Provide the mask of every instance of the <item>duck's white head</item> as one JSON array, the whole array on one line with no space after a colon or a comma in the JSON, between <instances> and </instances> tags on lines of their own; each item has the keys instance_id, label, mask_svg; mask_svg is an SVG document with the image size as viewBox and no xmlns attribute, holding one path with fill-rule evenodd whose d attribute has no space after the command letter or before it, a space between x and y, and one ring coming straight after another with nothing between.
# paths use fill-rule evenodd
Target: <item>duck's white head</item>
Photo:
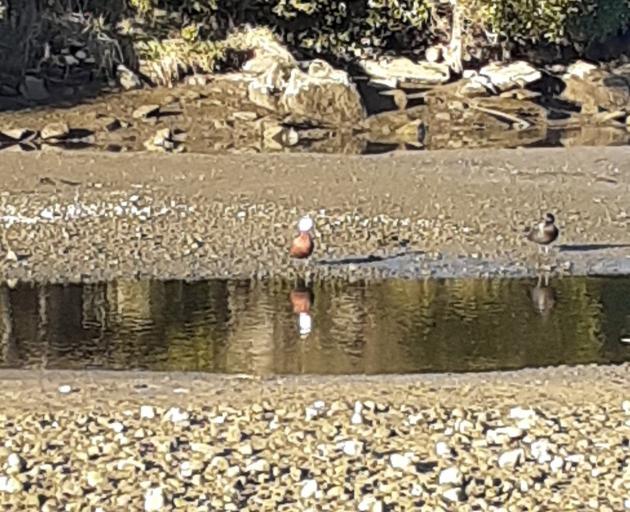
<instances>
[{"instance_id":1,"label":"duck's white head","mask_svg":"<svg viewBox=\"0 0 630 512\"><path fill-rule=\"evenodd\" d=\"M303 233L306 232L310 231L313 227L314 224L312 219L308 216L304 216L299 220L298 225L298 230Z\"/></svg>"}]
</instances>

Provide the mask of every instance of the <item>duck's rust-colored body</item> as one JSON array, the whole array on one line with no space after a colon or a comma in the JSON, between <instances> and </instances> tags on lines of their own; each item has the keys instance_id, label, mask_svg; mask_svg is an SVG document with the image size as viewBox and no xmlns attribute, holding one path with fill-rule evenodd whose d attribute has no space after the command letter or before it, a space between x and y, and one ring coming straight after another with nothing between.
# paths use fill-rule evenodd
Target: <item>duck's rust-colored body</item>
<instances>
[{"instance_id":1,"label":"duck's rust-colored body","mask_svg":"<svg viewBox=\"0 0 630 512\"><path fill-rule=\"evenodd\" d=\"M312 253L314 249L314 242L310 233L306 232L302 232L299 236L294 239L291 245L290 254L292 257L301 259L308 258Z\"/></svg>"},{"instance_id":2,"label":"duck's rust-colored body","mask_svg":"<svg viewBox=\"0 0 630 512\"><path fill-rule=\"evenodd\" d=\"M308 258L313 252L315 245L313 238L310 231L313 227L313 220L307 216L301 218L298 224L299 235L293 239L290 249L290 255L295 258L302 259Z\"/></svg>"}]
</instances>

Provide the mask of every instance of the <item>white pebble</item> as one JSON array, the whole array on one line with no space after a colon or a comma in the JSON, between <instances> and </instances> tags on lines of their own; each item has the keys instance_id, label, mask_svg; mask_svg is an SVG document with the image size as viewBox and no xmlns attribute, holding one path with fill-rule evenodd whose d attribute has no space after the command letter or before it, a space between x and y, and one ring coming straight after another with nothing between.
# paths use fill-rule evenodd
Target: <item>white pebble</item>
<instances>
[{"instance_id":1,"label":"white pebble","mask_svg":"<svg viewBox=\"0 0 630 512\"><path fill-rule=\"evenodd\" d=\"M269 469L269 465L265 459L258 459L246 466L246 472L250 472L259 473L265 472Z\"/></svg>"},{"instance_id":2,"label":"white pebble","mask_svg":"<svg viewBox=\"0 0 630 512\"><path fill-rule=\"evenodd\" d=\"M513 467L519 464L524 458L524 452L522 448L518 448L504 452L499 456L498 460L498 464L500 468Z\"/></svg>"},{"instance_id":3,"label":"white pebble","mask_svg":"<svg viewBox=\"0 0 630 512\"><path fill-rule=\"evenodd\" d=\"M547 462L551 461L552 457L549 453L549 444L546 440L542 439L532 443L530 446L530 450L532 455L537 461L539 464L543 464Z\"/></svg>"},{"instance_id":4,"label":"white pebble","mask_svg":"<svg viewBox=\"0 0 630 512\"><path fill-rule=\"evenodd\" d=\"M390 455L390 465L395 469L404 469L408 467L411 462L410 458L405 454L401 454L395 453Z\"/></svg>"},{"instance_id":5,"label":"white pebble","mask_svg":"<svg viewBox=\"0 0 630 512\"><path fill-rule=\"evenodd\" d=\"M165 414L165 418L171 422L176 423L181 422L187 420L189 416L187 412L182 412L178 407L171 407Z\"/></svg>"},{"instance_id":6,"label":"white pebble","mask_svg":"<svg viewBox=\"0 0 630 512\"><path fill-rule=\"evenodd\" d=\"M325 410L325 402L321 400L317 400L310 406L305 409L305 416L306 420L310 420L315 418L322 414Z\"/></svg>"},{"instance_id":7,"label":"white pebble","mask_svg":"<svg viewBox=\"0 0 630 512\"><path fill-rule=\"evenodd\" d=\"M381 501L376 499L371 495L366 495L368 496L364 496L360 503L358 505L358 510L361 512L380 512L384 509Z\"/></svg>"},{"instance_id":8,"label":"white pebble","mask_svg":"<svg viewBox=\"0 0 630 512\"><path fill-rule=\"evenodd\" d=\"M550 463L550 467L551 471L556 472L560 470L563 466L564 464L564 460L559 456L555 456L551 462Z\"/></svg>"},{"instance_id":9,"label":"white pebble","mask_svg":"<svg viewBox=\"0 0 630 512\"><path fill-rule=\"evenodd\" d=\"M67 394L71 392L72 391L72 387L71 386L67 384L63 384L58 387L58 392L63 394Z\"/></svg>"},{"instance_id":10,"label":"white pebble","mask_svg":"<svg viewBox=\"0 0 630 512\"><path fill-rule=\"evenodd\" d=\"M316 481L312 479L303 482L301 490L300 495L302 499L308 499L314 496L318 489L318 485Z\"/></svg>"},{"instance_id":11,"label":"white pebble","mask_svg":"<svg viewBox=\"0 0 630 512\"><path fill-rule=\"evenodd\" d=\"M451 455L451 449L446 442L442 441L440 441L436 443L435 448L436 455L439 457L446 457Z\"/></svg>"},{"instance_id":12,"label":"white pebble","mask_svg":"<svg viewBox=\"0 0 630 512\"><path fill-rule=\"evenodd\" d=\"M192 469L191 463L188 461L183 461L180 465L179 469L180 475L183 478L189 478L191 477L193 472Z\"/></svg>"},{"instance_id":13,"label":"white pebble","mask_svg":"<svg viewBox=\"0 0 630 512\"><path fill-rule=\"evenodd\" d=\"M354 412L351 418L351 423L356 425L357 424L362 424L363 420L361 412L363 407L362 403L360 401L356 401L354 407Z\"/></svg>"},{"instance_id":14,"label":"white pebble","mask_svg":"<svg viewBox=\"0 0 630 512\"><path fill-rule=\"evenodd\" d=\"M486 439L488 443L493 444L502 444L510 440L522 437L525 433L520 428L514 427L501 427L489 430L486 434Z\"/></svg>"},{"instance_id":15,"label":"white pebble","mask_svg":"<svg viewBox=\"0 0 630 512\"><path fill-rule=\"evenodd\" d=\"M8 456L7 461L8 468L9 467L15 469L19 468L23 465L23 461L21 457L17 454L13 452Z\"/></svg>"},{"instance_id":16,"label":"white pebble","mask_svg":"<svg viewBox=\"0 0 630 512\"><path fill-rule=\"evenodd\" d=\"M354 440L349 440L338 443L337 448L342 450L345 455L353 457L359 455L362 450L362 443Z\"/></svg>"},{"instance_id":17,"label":"white pebble","mask_svg":"<svg viewBox=\"0 0 630 512\"><path fill-rule=\"evenodd\" d=\"M109 425L112 430L117 433L121 433L124 429L124 425L120 422L118 421L114 421Z\"/></svg>"},{"instance_id":18,"label":"white pebble","mask_svg":"<svg viewBox=\"0 0 630 512\"><path fill-rule=\"evenodd\" d=\"M0 492L4 492L12 494L21 491L22 487L19 481L12 477L3 475L0 478Z\"/></svg>"},{"instance_id":19,"label":"white pebble","mask_svg":"<svg viewBox=\"0 0 630 512\"><path fill-rule=\"evenodd\" d=\"M519 407L515 407L510 410L510 418L519 420L531 418L536 416L535 410L531 409L527 409Z\"/></svg>"},{"instance_id":20,"label":"white pebble","mask_svg":"<svg viewBox=\"0 0 630 512\"><path fill-rule=\"evenodd\" d=\"M443 470L440 472L438 481L440 485L444 485L453 484L459 485L462 480L462 476L459 468L453 466Z\"/></svg>"},{"instance_id":21,"label":"white pebble","mask_svg":"<svg viewBox=\"0 0 630 512\"><path fill-rule=\"evenodd\" d=\"M629 498L624 501L624 508L628 510L630 510L630 498Z\"/></svg>"},{"instance_id":22,"label":"white pebble","mask_svg":"<svg viewBox=\"0 0 630 512\"><path fill-rule=\"evenodd\" d=\"M627 414L630 414L630 400L624 400L622 403L622 407L623 411Z\"/></svg>"},{"instance_id":23,"label":"white pebble","mask_svg":"<svg viewBox=\"0 0 630 512\"><path fill-rule=\"evenodd\" d=\"M442 495L447 501L452 502L456 502L460 501L461 497L461 493L460 489L456 488L452 488L443 492Z\"/></svg>"},{"instance_id":24,"label":"white pebble","mask_svg":"<svg viewBox=\"0 0 630 512\"><path fill-rule=\"evenodd\" d=\"M143 419L153 419L155 416L155 412L153 407L149 405L142 405L140 408L140 417Z\"/></svg>"},{"instance_id":25,"label":"white pebble","mask_svg":"<svg viewBox=\"0 0 630 512\"><path fill-rule=\"evenodd\" d=\"M149 487L145 493L144 502L144 508L145 512L152 512L161 510L164 506L164 498L162 490L160 487Z\"/></svg>"},{"instance_id":26,"label":"white pebble","mask_svg":"<svg viewBox=\"0 0 630 512\"><path fill-rule=\"evenodd\" d=\"M582 454L570 454L565 457L565 460L571 463L575 464L579 464L585 461L585 456Z\"/></svg>"},{"instance_id":27,"label":"white pebble","mask_svg":"<svg viewBox=\"0 0 630 512\"><path fill-rule=\"evenodd\" d=\"M414 483L411 488L410 494L415 497L417 497L422 496L423 492L423 490L422 486L416 483Z\"/></svg>"},{"instance_id":28,"label":"white pebble","mask_svg":"<svg viewBox=\"0 0 630 512\"><path fill-rule=\"evenodd\" d=\"M411 425L415 425L419 423L422 419L422 414L410 414L407 419L407 422Z\"/></svg>"}]
</instances>

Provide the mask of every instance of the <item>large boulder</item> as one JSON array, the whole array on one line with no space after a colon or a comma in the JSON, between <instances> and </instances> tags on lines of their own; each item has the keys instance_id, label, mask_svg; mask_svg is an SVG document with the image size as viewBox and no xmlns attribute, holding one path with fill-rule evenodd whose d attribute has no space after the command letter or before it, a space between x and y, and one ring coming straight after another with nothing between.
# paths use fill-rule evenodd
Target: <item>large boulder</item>
<instances>
[{"instance_id":1,"label":"large boulder","mask_svg":"<svg viewBox=\"0 0 630 512\"><path fill-rule=\"evenodd\" d=\"M314 60L310 64L306 73L297 68L292 69L279 100L279 106L292 122L310 122L325 126L353 125L362 121L366 116L366 112L356 86L345 71L335 69L323 60Z\"/></svg>"},{"instance_id":2,"label":"large boulder","mask_svg":"<svg viewBox=\"0 0 630 512\"><path fill-rule=\"evenodd\" d=\"M541 79L542 75L540 71L525 61L517 61L506 64L502 63L492 63L482 67L479 71L479 76L486 78L490 87L498 91L504 91L528 85Z\"/></svg>"},{"instance_id":3,"label":"large boulder","mask_svg":"<svg viewBox=\"0 0 630 512\"><path fill-rule=\"evenodd\" d=\"M621 67L611 72L583 62L578 62L569 67L563 76L563 80L566 86L561 95L562 99L581 105L583 113L596 113L601 109L611 111L630 111L630 67Z\"/></svg>"},{"instance_id":4,"label":"large boulder","mask_svg":"<svg viewBox=\"0 0 630 512\"><path fill-rule=\"evenodd\" d=\"M365 72L373 81L378 82L393 88L403 87L423 87L436 85L446 83L450 78L450 71L448 65L442 63L421 61L419 62L414 62L407 58L403 57L395 58L382 58L378 60L368 59L361 61L361 66Z\"/></svg>"}]
</instances>

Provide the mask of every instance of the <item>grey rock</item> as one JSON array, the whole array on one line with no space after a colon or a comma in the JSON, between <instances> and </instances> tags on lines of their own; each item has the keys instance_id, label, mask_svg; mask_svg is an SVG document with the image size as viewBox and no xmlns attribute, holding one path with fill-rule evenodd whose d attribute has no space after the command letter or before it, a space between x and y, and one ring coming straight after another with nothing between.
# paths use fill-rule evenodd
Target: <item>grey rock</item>
<instances>
[{"instance_id":1,"label":"grey rock","mask_svg":"<svg viewBox=\"0 0 630 512\"><path fill-rule=\"evenodd\" d=\"M26 98L33 101L43 101L49 98L50 94L46 86L44 79L28 75L27 75L20 87L21 94Z\"/></svg>"},{"instance_id":2,"label":"grey rock","mask_svg":"<svg viewBox=\"0 0 630 512\"><path fill-rule=\"evenodd\" d=\"M587 63L579 62L569 67L566 74L562 77L566 86L562 92L561 98L581 105L582 112L596 114L601 108L612 112L617 111L630 112L630 69L620 68L612 72L597 68Z\"/></svg>"},{"instance_id":3,"label":"grey rock","mask_svg":"<svg viewBox=\"0 0 630 512\"><path fill-rule=\"evenodd\" d=\"M500 91L504 91L515 88L524 86L540 80L542 73L532 65L524 61L516 61L508 64L498 63L493 63L480 68L479 75L485 77L489 80L493 87Z\"/></svg>"},{"instance_id":4,"label":"grey rock","mask_svg":"<svg viewBox=\"0 0 630 512\"><path fill-rule=\"evenodd\" d=\"M377 60L367 59L360 62L361 66L367 75L371 77L373 81L386 85L393 88L414 85L436 85L446 83L450 78L450 71L448 65L435 62L414 62L405 57L399 57L395 58L384 58Z\"/></svg>"},{"instance_id":5,"label":"grey rock","mask_svg":"<svg viewBox=\"0 0 630 512\"><path fill-rule=\"evenodd\" d=\"M439 485L461 485L462 480L462 476L461 472L458 467L454 466L450 467L442 470L439 475L438 480Z\"/></svg>"},{"instance_id":6,"label":"grey rock","mask_svg":"<svg viewBox=\"0 0 630 512\"><path fill-rule=\"evenodd\" d=\"M315 60L310 63L307 74L298 69L292 70L279 101L280 108L294 121L310 121L326 126L354 125L362 121L366 116L366 112L356 86L352 83L347 73L343 71L334 69L324 61Z\"/></svg>"},{"instance_id":7,"label":"grey rock","mask_svg":"<svg viewBox=\"0 0 630 512\"><path fill-rule=\"evenodd\" d=\"M142 87L142 83L138 75L128 68L122 64L118 64L116 72L118 81L121 86L124 90L129 90L138 89Z\"/></svg>"},{"instance_id":8,"label":"grey rock","mask_svg":"<svg viewBox=\"0 0 630 512\"><path fill-rule=\"evenodd\" d=\"M499 456L498 461L499 468L512 467L516 466L521 463L525 456L524 451L521 447L517 449L511 450L504 452Z\"/></svg>"},{"instance_id":9,"label":"grey rock","mask_svg":"<svg viewBox=\"0 0 630 512\"><path fill-rule=\"evenodd\" d=\"M138 119L149 118L147 117L157 116L160 110L160 106L155 104L146 104L139 107L133 111L132 116L133 118Z\"/></svg>"},{"instance_id":10,"label":"grey rock","mask_svg":"<svg viewBox=\"0 0 630 512\"><path fill-rule=\"evenodd\" d=\"M61 139L65 137L69 134L70 130L68 125L64 122L56 122L45 125L40 134L42 139L46 140L55 139Z\"/></svg>"}]
</instances>

